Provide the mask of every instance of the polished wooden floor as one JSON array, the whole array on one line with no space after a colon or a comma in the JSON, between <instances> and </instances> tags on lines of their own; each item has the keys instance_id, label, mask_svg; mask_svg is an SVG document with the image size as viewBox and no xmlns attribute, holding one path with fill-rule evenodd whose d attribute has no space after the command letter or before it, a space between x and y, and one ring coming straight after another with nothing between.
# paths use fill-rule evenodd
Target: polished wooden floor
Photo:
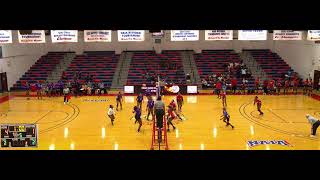
<instances>
[{"instance_id":1,"label":"polished wooden floor","mask_svg":"<svg viewBox=\"0 0 320 180\"><path fill-rule=\"evenodd\" d=\"M272 96L260 95L263 103L262 109L265 114L260 117L253 103L254 96L248 95L227 95L228 110L231 116L231 122L235 128L226 127L224 122L219 119L222 114L222 102L214 95L200 95L198 96L185 96L185 103L183 107L184 121L174 120L177 129L168 133L169 150L276 150L280 149L289 150L320 150L320 135L314 138L310 137L310 127L304 115L308 113L320 119L320 101L301 95ZM137 132L138 124L134 124L132 110L135 103L135 97L131 96L124 97L123 110L117 112L114 127L106 115L109 104L115 105L115 96L72 98L70 104L64 105L62 97L38 99L33 97L29 100L25 97L15 97L11 95L9 99L0 103L0 123L39 123L39 148L16 148L14 149L65 150L83 150L87 149L108 150L149 150L151 143L151 122L143 119L142 132ZM261 145L249 148L247 142L251 140L286 140L291 146L271 145ZM166 95L164 99L167 104L175 97ZM143 103L143 117L147 114Z\"/></svg>"}]
</instances>

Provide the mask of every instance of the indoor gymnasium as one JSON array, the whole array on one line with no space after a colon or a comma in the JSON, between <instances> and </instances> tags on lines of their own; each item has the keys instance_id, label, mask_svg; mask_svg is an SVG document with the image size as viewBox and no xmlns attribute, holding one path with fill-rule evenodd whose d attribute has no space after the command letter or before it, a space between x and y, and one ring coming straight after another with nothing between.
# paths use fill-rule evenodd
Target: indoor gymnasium
<instances>
[{"instance_id":1,"label":"indoor gymnasium","mask_svg":"<svg viewBox=\"0 0 320 180\"><path fill-rule=\"evenodd\" d=\"M320 121L320 45L320 30L0 30L0 104L1 150L320 150L320 137L317 131Z\"/></svg>"}]
</instances>

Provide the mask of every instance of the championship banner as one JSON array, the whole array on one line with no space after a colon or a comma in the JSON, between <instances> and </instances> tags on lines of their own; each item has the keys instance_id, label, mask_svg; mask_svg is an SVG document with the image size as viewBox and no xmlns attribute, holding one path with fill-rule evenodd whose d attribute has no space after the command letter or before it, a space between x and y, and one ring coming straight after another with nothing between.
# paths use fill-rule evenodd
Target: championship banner
<instances>
[{"instance_id":1,"label":"championship banner","mask_svg":"<svg viewBox=\"0 0 320 180\"><path fill-rule=\"evenodd\" d=\"M52 43L56 43L69 42L78 42L78 31L76 30L51 30L51 35Z\"/></svg>"},{"instance_id":2,"label":"championship banner","mask_svg":"<svg viewBox=\"0 0 320 180\"><path fill-rule=\"evenodd\" d=\"M0 30L0 44L5 44L12 43L12 31L10 30Z\"/></svg>"},{"instance_id":3,"label":"championship banner","mask_svg":"<svg viewBox=\"0 0 320 180\"><path fill-rule=\"evenodd\" d=\"M320 30L308 30L307 40L312 41L319 41L320 39Z\"/></svg>"},{"instance_id":4,"label":"championship banner","mask_svg":"<svg viewBox=\"0 0 320 180\"><path fill-rule=\"evenodd\" d=\"M267 30L238 30L238 40L267 40Z\"/></svg>"},{"instance_id":5,"label":"championship banner","mask_svg":"<svg viewBox=\"0 0 320 180\"><path fill-rule=\"evenodd\" d=\"M205 30L205 40L233 40L233 30Z\"/></svg>"},{"instance_id":6,"label":"championship banner","mask_svg":"<svg viewBox=\"0 0 320 180\"><path fill-rule=\"evenodd\" d=\"M274 30L273 33L273 40L302 40L302 31L298 31L286 30Z\"/></svg>"},{"instance_id":7,"label":"championship banner","mask_svg":"<svg viewBox=\"0 0 320 180\"><path fill-rule=\"evenodd\" d=\"M199 39L199 30L171 30L171 41L198 41Z\"/></svg>"},{"instance_id":8,"label":"championship banner","mask_svg":"<svg viewBox=\"0 0 320 180\"><path fill-rule=\"evenodd\" d=\"M111 30L84 30L84 41L87 42L111 42Z\"/></svg>"},{"instance_id":9,"label":"championship banner","mask_svg":"<svg viewBox=\"0 0 320 180\"><path fill-rule=\"evenodd\" d=\"M117 31L118 33L118 41L144 41L145 37L145 31L143 30L119 30Z\"/></svg>"},{"instance_id":10,"label":"championship banner","mask_svg":"<svg viewBox=\"0 0 320 180\"><path fill-rule=\"evenodd\" d=\"M18 31L18 35L19 43L45 43L45 31L43 30L32 30L32 33L30 34L20 34L20 31Z\"/></svg>"}]
</instances>

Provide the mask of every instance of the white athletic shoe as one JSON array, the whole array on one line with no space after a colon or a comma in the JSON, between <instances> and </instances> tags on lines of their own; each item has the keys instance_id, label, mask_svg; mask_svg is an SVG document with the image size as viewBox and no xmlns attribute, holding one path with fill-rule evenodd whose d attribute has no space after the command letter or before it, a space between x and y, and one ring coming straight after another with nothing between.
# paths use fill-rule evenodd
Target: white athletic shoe
<instances>
[{"instance_id":1,"label":"white athletic shoe","mask_svg":"<svg viewBox=\"0 0 320 180\"><path fill-rule=\"evenodd\" d=\"M310 137L314 137L313 138L317 136L311 135L310 136Z\"/></svg>"},{"instance_id":2,"label":"white athletic shoe","mask_svg":"<svg viewBox=\"0 0 320 180\"><path fill-rule=\"evenodd\" d=\"M66 104L64 101L64 106Z\"/></svg>"}]
</instances>

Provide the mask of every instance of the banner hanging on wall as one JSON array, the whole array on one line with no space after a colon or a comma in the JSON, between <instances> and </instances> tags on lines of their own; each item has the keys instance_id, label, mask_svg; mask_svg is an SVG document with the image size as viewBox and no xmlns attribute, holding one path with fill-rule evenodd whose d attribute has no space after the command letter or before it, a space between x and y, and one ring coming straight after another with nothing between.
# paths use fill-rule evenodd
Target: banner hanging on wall
<instances>
[{"instance_id":1,"label":"banner hanging on wall","mask_svg":"<svg viewBox=\"0 0 320 180\"><path fill-rule=\"evenodd\" d=\"M10 30L0 30L0 44L5 44L12 43L12 31Z\"/></svg>"},{"instance_id":2,"label":"banner hanging on wall","mask_svg":"<svg viewBox=\"0 0 320 180\"><path fill-rule=\"evenodd\" d=\"M205 40L233 40L233 30L205 30Z\"/></svg>"},{"instance_id":3,"label":"banner hanging on wall","mask_svg":"<svg viewBox=\"0 0 320 180\"><path fill-rule=\"evenodd\" d=\"M319 41L320 39L320 30L308 30L307 40L312 41Z\"/></svg>"},{"instance_id":4,"label":"banner hanging on wall","mask_svg":"<svg viewBox=\"0 0 320 180\"><path fill-rule=\"evenodd\" d=\"M20 31L18 31L18 35L19 43L45 43L45 31L43 30L32 30L32 33L30 34L20 34Z\"/></svg>"},{"instance_id":5,"label":"banner hanging on wall","mask_svg":"<svg viewBox=\"0 0 320 180\"><path fill-rule=\"evenodd\" d=\"M274 30L273 33L273 40L302 40L302 31L285 30Z\"/></svg>"},{"instance_id":6,"label":"banner hanging on wall","mask_svg":"<svg viewBox=\"0 0 320 180\"><path fill-rule=\"evenodd\" d=\"M111 30L84 30L84 41L87 42L111 42Z\"/></svg>"},{"instance_id":7,"label":"banner hanging on wall","mask_svg":"<svg viewBox=\"0 0 320 180\"><path fill-rule=\"evenodd\" d=\"M267 30L238 30L238 40L267 40Z\"/></svg>"},{"instance_id":8,"label":"banner hanging on wall","mask_svg":"<svg viewBox=\"0 0 320 180\"><path fill-rule=\"evenodd\" d=\"M51 30L51 38L53 43L72 42L78 42L78 31L76 30Z\"/></svg>"},{"instance_id":9,"label":"banner hanging on wall","mask_svg":"<svg viewBox=\"0 0 320 180\"><path fill-rule=\"evenodd\" d=\"M171 41L198 41L199 39L199 30L171 30Z\"/></svg>"},{"instance_id":10,"label":"banner hanging on wall","mask_svg":"<svg viewBox=\"0 0 320 180\"><path fill-rule=\"evenodd\" d=\"M118 35L118 41L144 41L145 37L145 31L143 30L119 30L117 31Z\"/></svg>"}]
</instances>

